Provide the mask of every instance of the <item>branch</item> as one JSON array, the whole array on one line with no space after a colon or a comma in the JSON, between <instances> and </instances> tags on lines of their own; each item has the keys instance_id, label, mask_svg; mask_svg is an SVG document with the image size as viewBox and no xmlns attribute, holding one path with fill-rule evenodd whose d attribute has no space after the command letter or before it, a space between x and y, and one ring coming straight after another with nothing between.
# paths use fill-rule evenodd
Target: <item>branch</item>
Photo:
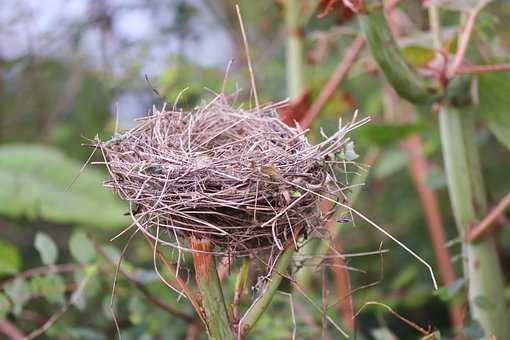
<instances>
[{"instance_id":1,"label":"branch","mask_svg":"<svg viewBox=\"0 0 510 340\"><path fill-rule=\"evenodd\" d=\"M337 299L343 299L342 304L340 304L340 313L345 324L351 331L356 329L355 319L353 317L354 314L352 294L350 294L351 289L350 276L346 267L347 265L346 259L340 256L335 256L333 259L333 266L330 268L332 272L337 293ZM341 254L342 252L342 246L340 237L335 237L335 251Z\"/></svg>"},{"instance_id":2,"label":"branch","mask_svg":"<svg viewBox=\"0 0 510 340\"><path fill-rule=\"evenodd\" d=\"M14 325L6 319L2 318L0 318L0 332L4 334L11 340L20 340L25 338L25 335Z\"/></svg>"},{"instance_id":3,"label":"branch","mask_svg":"<svg viewBox=\"0 0 510 340\"><path fill-rule=\"evenodd\" d=\"M150 292L146 286L136 279L133 272L128 271L120 265L118 267L118 271L125 276L128 280L132 282L139 291L147 298L149 302L170 314L171 315L189 323L194 323L196 322L195 318L176 309L168 305L161 300L161 298L156 297ZM117 268L117 264L112 261L98 242L93 238L89 236L89 238L92 242L97 252L115 268Z\"/></svg>"},{"instance_id":4,"label":"branch","mask_svg":"<svg viewBox=\"0 0 510 340\"><path fill-rule=\"evenodd\" d=\"M205 325L205 321L201 312L202 309L191 290L187 285L177 274L176 268L174 267L166 257L159 249L155 249L154 241L144 234L145 238L150 245L153 251L156 251L157 255L162 261L167 269L174 275L176 283L184 294L189 300L204 323Z\"/></svg>"},{"instance_id":5,"label":"branch","mask_svg":"<svg viewBox=\"0 0 510 340\"><path fill-rule=\"evenodd\" d=\"M477 74L493 72L510 72L510 64L496 64L494 65L464 65L460 66L455 70L456 74Z\"/></svg>"},{"instance_id":6,"label":"branch","mask_svg":"<svg viewBox=\"0 0 510 340\"><path fill-rule=\"evenodd\" d=\"M510 206L510 192L499 202L481 222L474 228L469 232L468 236L468 240L471 242L475 241L485 234L496 224L493 223L498 220L499 216L503 214L508 206Z\"/></svg>"},{"instance_id":7,"label":"branch","mask_svg":"<svg viewBox=\"0 0 510 340\"><path fill-rule=\"evenodd\" d=\"M465 55L477 17L479 13L491 0L480 0L475 7L469 10L467 19L466 24L460 35L459 40L458 48L452 63L447 73L447 77L450 78L454 77L458 69L461 65Z\"/></svg>"},{"instance_id":8,"label":"branch","mask_svg":"<svg viewBox=\"0 0 510 340\"><path fill-rule=\"evenodd\" d=\"M414 322L402 316L393 310L392 308L385 304L374 301L367 301L359 310L356 314L355 317L357 317L367 305L374 305L383 307L387 310L394 316L423 335L425 336L430 334L431 332L430 331L425 329Z\"/></svg>"},{"instance_id":9,"label":"branch","mask_svg":"<svg viewBox=\"0 0 510 340\"><path fill-rule=\"evenodd\" d=\"M442 92L437 86L433 86L428 79L420 75L415 68L408 64L389 27L383 11L380 9L375 9L367 14L362 14L358 16L363 34L364 34L371 52L374 59L390 84L401 97L416 105L431 104L437 101L440 97Z\"/></svg>"},{"instance_id":10,"label":"branch","mask_svg":"<svg viewBox=\"0 0 510 340\"><path fill-rule=\"evenodd\" d=\"M74 271L83 268L83 266L79 264L55 264L53 265L39 267L27 270L18 274L10 279L3 281L0 287L4 287L7 283L19 278L23 278L24 279L36 276L50 274L66 272Z\"/></svg>"},{"instance_id":11,"label":"branch","mask_svg":"<svg viewBox=\"0 0 510 340\"><path fill-rule=\"evenodd\" d=\"M334 92L345 78L350 68L360 53L365 43L364 38L360 33L346 52L344 57L338 66L335 72L328 81L317 99L305 114L303 118L300 122L301 127L305 129L309 127L313 121L328 101Z\"/></svg>"},{"instance_id":12,"label":"branch","mask_svg":"<svg viewBox=\"0 0 510 340\"><path fill-rule=\"evenodd\" d=\"M55 313L39 328L33 331L24 338L24 340L28 340L37 338L45 332L57 321L66 313L69 308L75 304L83 293L85 287L90 279L96 273L92 270L86 271L84 278L80 281L76 289L72 294L69 300Z\"/></svg>"},{"instance_id":13,"label":"branch","mask_svg":"<svg viewBox=\"0 0 510 340\"><path fill-rule=\"evenodd\" d=\"M262 293L258 298L251 306L239 322L238 330L240 335L244 334L253 327L264 312L265 312L277 290L289 265L294 253L294 246L291 242L287 247L280 255L272 272L269 280Z\"/></svg>"},{"instance_id":14,"label":"branch","mask_svg":"<svg viewBox=\"0 0 510 340\"><path fill-rule=\"evenodd\" d=\"M437 263L444 283L449 286L456 280L455 270L450 260L451 256L449 250L444 246L447 240L436 193L434 190L427 185L426 180L429 166L428 161L423 152L423 147L421 137L417 134L409 137L401 143L402 147L409 154L409 170L415 187L419 197L426 220L432 242ZM461 330L462 327L463 317L461 309L456 306L452 306L450 310L450 317L454 326Z\"/></svg>"},{"instance_id":15,"label":"branch","mask_svg":"<svg viewBox=\"0 0 510 340\"><path fill-rule=\"evenodd\" d=\"M190 247L195 250L192 254L195 270L196 283L199 290L203 309L205 313L208 335L211 340L232 340L234 339L221 285L218 275L215 262L214 255L210 253L213 249L213 245L209 239L197 239L192 236L189 240Z\"/></svg>"}]
</instances>

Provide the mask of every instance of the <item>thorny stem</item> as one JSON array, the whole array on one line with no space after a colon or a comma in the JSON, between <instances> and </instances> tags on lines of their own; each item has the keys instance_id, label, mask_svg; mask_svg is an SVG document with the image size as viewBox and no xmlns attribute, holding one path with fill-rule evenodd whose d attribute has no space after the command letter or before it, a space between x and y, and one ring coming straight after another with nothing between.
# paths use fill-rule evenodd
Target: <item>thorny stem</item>
<instances>
[{"instance_id":1,"label":"thorny stem","mask_svg":"<svg viewBox=\"0 0 510 340\"><path fill-rule=\"evenodd\" d=\"M230 321L216 267L214 255L208 252L213 251L213 246L210 240L191 237L189 240L190 247L196 251L192 253L195 270L196 283L200 293L201 304L204 310L209 338L212 340L233 340L234 338L231 327Z\"/></svg>"},{"instance_id":2,"label":"thorny stem","mask_svg":"<svg viewBox=\"0 0 510 340\"><path fill-rule=\"evenodd\" d=\"M383 72L387 80L401 97L417 105L431 104L438 100L440 96L440 92L438 88L433 86L412 67L407 63L401 50L397 44L389 27L382 9L375 9L367 14L362 14L358 16L362 32L364 34L373 57Z\"/></svg>"},{"instance_id":3,"label":"thorny stem","mask_svg":"<svg viewBox=\"0 0 510 340\"><path fill-rule=\"evenodd\" d=\"M501 214L503 214L507 207L510 206L510 193L505 196L483 220L474 228L470 232L468 236L468 240L472 242L480 238L487 233Z\"/></svg>"},{"instance_id":4,"label":"thorny stem","mask_svg":"<svg viewBox=\"0 0 510 340\"><path fill-rule=\"evenodd\" d=\"M442 147L450 198L459 234L463 238L476 223L478 218L484 214L487 205L478 152L475 144L474 123L470 113L446 105L441 107L439 118ZM463 259L465 279L467 283L469 300L472 316L481 324L487 338L493 336L498 339L507 339L510 335L510 325L507 319L505 302L503 298L504 294L503 276L499 262L493 237L488 237L478 242L463 241Z\"/></svg>"},{"instance_id":5,"label":"thorny stem","mask_svg":"<svg viewBox=\"0 0 510 340\"><path fill-rule=\"evenodd\" d=\"M293 245L291 242L280 255L272 271L269 279L263 291L257 299L251 306L239 322L239 333L238 338L239 338L253 327L268 307L274 296L282 280L289 265L295 250Z\"/></svg>"},{"instance_id":6,"label":"thorny stem","mask_svg":"<svg viewBox=\"0 0 510 340\"><path fill-rule=\"evenodd\" d=\"M486 198L483 186L479 157L474 142L475 138L473 121L470 112L442 104L440 114L440 129L449 193L459 233L462 239L486 208ZM510 333L509 324L505 320L506 314L503 296L503 280L493 238L488 238L476 243L463 242L463 246L465 279L469 281L467 286L472 316L482 325L487 337L494 336L499 339L508 338ZM394 41L391 37L384 39L384 34L379 33L377 27L383 28L388 25L380 12L376 18L365 17L360 19L363 30L367 36L372 54L389 81L399 95L417 105L424 104L418 96L411 96L401 89L402 84L410 83L416 71L399 73L403 60L402 53L381 53L380 50L389 47L386 43ZM470 31L469 25L473 25L477 13L487 1L481 0L470 13L470 19L460 38L459 49L454 61L454 66L460 65L469 39ZM439 101L437 96L431 101L425 102L430 104ZM411 77L406 82L398 77ZM456 67L449 69L454 75Z\"/></svg>"}]
</instances>

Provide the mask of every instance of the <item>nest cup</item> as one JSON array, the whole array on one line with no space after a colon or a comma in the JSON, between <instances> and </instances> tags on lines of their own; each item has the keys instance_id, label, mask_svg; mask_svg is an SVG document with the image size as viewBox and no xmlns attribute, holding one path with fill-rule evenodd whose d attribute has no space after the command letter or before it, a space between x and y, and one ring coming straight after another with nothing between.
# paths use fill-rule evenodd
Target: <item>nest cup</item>
<instances>
[{"instance_id":1,"label":"nest cup","mask_svg":"<svg viewBox=\"0 0 510 340\"><path fill-rule=\"evenodd\" d=\"M223 95L218 95L212 102L188 112L154 108L151 114L138 120L136 127L105 142L100 144L111 179L104 184L113 188L121 198L128 201L134 225L154 239L181 249L186 249L181 240L193 238L209 240L214 246L214 252L220 254L245 254L258 250L272 248L282 249L291 242L297 247L300 236L324 225L327 217L320 207L320 202L324 197L336 199L342 196L345 189L335 176L335 166L340 162L336 156L347 142L346 133L364 122L352 123L317 145L310 145L303 130L287 126L278 118L277 110L282 104L267 105L257 110L244 110L230 106Z\"/></svg>"}]
</instances>

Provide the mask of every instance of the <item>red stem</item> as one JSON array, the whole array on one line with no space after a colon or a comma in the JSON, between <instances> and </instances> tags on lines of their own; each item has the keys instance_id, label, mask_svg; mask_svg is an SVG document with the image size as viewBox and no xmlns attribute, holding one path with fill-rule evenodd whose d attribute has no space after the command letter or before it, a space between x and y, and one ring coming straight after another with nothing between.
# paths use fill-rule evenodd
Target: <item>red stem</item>
<instances>
[{"instance_id":1,"label":"red stem","mask_svg":"<svg viewBox=\"0 0 510 340\"><path fill-rule=\"evenodd\" d=\"M508 206L510 206L510 192L502 199L478 225L469 232L468 236L468 240L472 242L477 239L486 234L492 227L496 225L494 222L498 219L499 216L503 214Z\"/></svg>"},{"instance_id":2,"label":"red stem","mask_svg":"<svg viewBox=\"0 0 510 340\"><path fill-rule=\"evenodd\" d=\"M456 74L477 74L493 72L510 72L510 64L496 64L494 65L467 65L459 66L456 71Z\"/></svg>"},{"instance_id":3,"label":"red stem","mask_svg":"<svg viewBox=\"0 0 510 340\"><path fill-rule=\"evenodd\" d=\"M441 275L443 280L446 285L451 285L456 279L454 268L450 260L451 256L445 245L447 241L436 195L434 191L426 184L426 180L428 169L428 162L422 150L423 150L421 138L417 135L409 136L402 144L402 147L407 150L409 157L409 163L411 176L419 196L427 222L427 226L429 230ZM463 312L459 307L453 306L450 311L450 317L454 326L458 329L462 329L463 319Z\"/></svg>"},{"instance_id":4,"label":"red stem","mask_svg":"<svg viewBox=\"0 0 510 340\"><path fill-rule=\"evenodd\" d=\"M365 40L362 34L359 34L347 51L343 59L338 66L335 72L330 78L317 99L305 114L300 123L301 127L305 129L308 128L323 108L339 85L344 79L348 73L349 70L361 51L365 43Z\"/></svg>"}]
</instances>

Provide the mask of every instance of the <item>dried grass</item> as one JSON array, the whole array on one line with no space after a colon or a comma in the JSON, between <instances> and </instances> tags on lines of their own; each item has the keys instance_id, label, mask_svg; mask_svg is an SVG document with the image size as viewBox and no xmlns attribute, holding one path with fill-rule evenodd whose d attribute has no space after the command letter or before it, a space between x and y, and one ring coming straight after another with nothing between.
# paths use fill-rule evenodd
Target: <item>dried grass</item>
<instances>
[{"instance_id":1,"label":"dried grass","mask_svg":"<svg viewBox=\"0 0 510 340\"><path fill-rule=\"evenodd\" d=\"M277 110L283 103L263 106L257 110L245 110L230 106L225 95L218 95L210 103L187 112L154 108L151 114L138 120L135 128L100 144L111 179L105 184L113 188L121 198L129 202L134 225L154 239L158 227L158 242L184 250L191 250L182 245L182 240L192 237L210 240L215 246L214 253L241 255L257 250L276 248L281 249L292 241L297 248L300 235L324 226L329 214L321 211L319 204L322 196L337 200L345 196L346 187L337 180L335 168L346 162L338 157L348 140L346 134L368 120L353 121L317 145L310 144L302 129L288 127L278 118Z\"/></svg>"}]
</instances>

